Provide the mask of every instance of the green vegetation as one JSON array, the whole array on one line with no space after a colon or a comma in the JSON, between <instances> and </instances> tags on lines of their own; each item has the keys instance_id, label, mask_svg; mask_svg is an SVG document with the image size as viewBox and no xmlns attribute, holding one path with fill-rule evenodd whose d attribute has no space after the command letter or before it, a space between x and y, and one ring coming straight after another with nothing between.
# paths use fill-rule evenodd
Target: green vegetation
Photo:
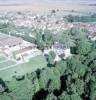
<instances>
[{"instance_id":1,"label":"green vegetation","mask_svg":"<svg viewBox=\"0 0 96 100\"><path fill-rule=\"evenodd\" d=\"M0 63L0 69L8 67L12 65L15 65L16 63L16 62L10 60Z\"/></svg>"},{"instance_id":2,"label":"green vegetation","mask_svg":"<svg viewBox=\"0 0 96 100\"><path fill-rule=\"evenodd\" d=\"M54 43L57 42L62 43L65 47L66 48L71 48L71 50L72 56L66 59L61 59L61 61L55 62L54 60L56 56L54 52L50 52L48 56L46 56L46 60L44 56L38 56L29 60L29 62L24 63L15 65L14 62L8 62L10 61L2 62L2 61L7 59L0 57L0 68L3 68L11 65L14 65L14 67L10 68L0 71L0 77L3 79L0 79L0 100L96 100L96 41L91 41L91 40L87 38L85 30L81 30L73 28L69 30L62 32L57 33L59 34L54 34L48 30L44 31L40 30L35 30L34 33L36 33L35 38L30 37L29 34L32 31L23 27L21 28L15 27L11 25L5 25L4 23L3 27L1 24L0 29L1 27L0 31L6 33L4 34L9 34L9 32L11 32L13 36L21 37L26 40L32 42L36 43L38 48L43 51L46 48L51 48ZM96 15L94 14L95 15L85 16L72 16L70 15L66 17L69 22L74 22L78 21L79 22L89 22L96 21ZM55 12L53 9L52 13L55 14ZM21 34L15 34L19 32ZM24 33L21 32L23 29ZM15 32L12 31L15 30Z\"/></svg>"},{"instance_id":3,"label":"green vegetation","mask_svg":"<svg viewBox=\"0 0 96 100\"><path fill-rule=\"evenodd\" d=\"M43 51L45 47L46 48L50 48L52 46L54 38L53 39L53 34L49 31L47 31L47 30L43 32L39 30L36 35L36 40L35 40L38 47L40 49Z\"/></svg>"},{"instance_id":4,"label":"green vegetation","mask_svg":"<svg viewBox=\"0 0 96 100\"><path fill-rule=\"evenodd\" d=\"M66 44L62 37L67 34L70 37L66 37L72 40L74 44L70 45L72 53L73 56L66 59L67 60L62 59L62 60L58 62L54 62L55 55L54 52L50 52L48 56L46 58L46 62L45 59L41 56L37 57L30 60L29 63L26 63L21 65L17 65L16 67L0 72L1 77L2 77L6 76L5 81L2 80L6 85L7 89L7 91L6 92L4 87L2 87L1 88L1 92L3 93L0 97L1 100L95 100L96 98L96 43L95 45L96 42L94 42L88 39L85 34L80 30L75 30L73 29L60 34L58 34L62 36L58 38L57 38L56 34L55 36L52 40L52 41L56 39L62 43ZM46 39L47 43L46 41L45 43L49 44L47 39L49 40L49 36L45 39L44 37L44 41L42 35L40 33L40 35L38 38L42 39L44 42ZM6 81L8 78L13 76L10 81ZM2 82L0 82L1 86L2 86ZM43 67L46 66L48 67ZM15 75L14 73L15 71Z\"/></svg>"},{"instance_id":5,"label":"green vegetation","mask_svg":"<svg viewBox=\"0 0 96 100\"><path fill-rule=\"evenodd\" d=\"M92 47L90 42L86 39L85 38L83 39L79 39L81 40L77 41L77 53L81 54L79 55L84 55L88 54L91 50Z\"/></svg>"},{"instance_id":6,"label":"green vegetation","mask_svg":"<svg viewBox=\"0 0 96 100\"><path fill-rule=\"evenodd\" d=\"M21 75L28 73L34 72L35 70L40 69L46 67L46 63L47 65L45 58L42 56L37 56L31 59L30 60L29 62L21 64L18 64L14 65L13 63L9 62L5 63L7 62L3 63L3 65L1 65L1 62L0 65L0 69L1 67L4 68L4 67L1 66L7 66L6 67L6 69L9 64L11 64L9 65L13 64L13 67L11 68L0 71L0 77L2 77L4 79L11 79L12 77L13 76L18 75L16 76Z\"/></svg>"},{"instance_id":7,"label":"green vegetation","mask_svg":"<svg viewBox=\"0 0 96 100\"><path fill-rule=\"evenodd\" d=\"M50 66L54 65L54 60L56 56L56 54L52 51L50 51L48 57L47 56L47 61Z\"/></svg>"},{"instance_id":8,"label":"green vegetation","mask_svg":"<svg viewBox=\"0 0 96 100\"><path fill-rule=\"evenodd\" d=\"M66 16L66 17L69 23L70 22L96 22L96 13L93 14L92 14L85 16L81 15L83 16L76 16L78 15L74 16L76 15L70 15Z\"/></svg>"},{"instance_id":9,"label":"green vegetation","mask_svg":"<svg viewBox=\"0 0 96 100\"><path fill-rule=\"evenodd\" d=\"M8 91L8 88L2 79L0 77L0 94L1 94L6 91Z\"/></svg>"},{"instance_id":10,"label":"green vegetation","mask_svg":"<svg viewBox=\"0 0 96 100\"><path fill-rule=\"evenodd\" d=\"M54 41L58 41L58 42L63 44L65 47L66 48L74 47L75 45L75 43L73 42L75 42L73 38L71 37L73 37L72 34L69 33L72 33L71 30L66 30L68 31L61 32L61 35L60 33L55 35L54 37Z\"/></svg>"},{"instance_id":11,"label":"green vegetation","mask_svg":"<svg viewBox=\"0 0 96 100\"><path fill-rule=\"evenodd\" d=\"M6 61L6 58L1 56L0 57L0 62L4 61L5 59Z\"/></svg>"}]
</instances>

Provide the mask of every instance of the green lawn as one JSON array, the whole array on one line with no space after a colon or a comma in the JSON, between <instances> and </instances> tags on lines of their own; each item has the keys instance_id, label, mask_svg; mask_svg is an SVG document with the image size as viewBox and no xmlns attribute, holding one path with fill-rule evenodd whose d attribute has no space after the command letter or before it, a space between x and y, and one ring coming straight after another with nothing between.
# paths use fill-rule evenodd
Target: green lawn
<instances>
[{"instance_id":1,"label":"green lawn","mask_svg":"<svg viewBox=\"0 0 96 100\"><path fill-rule=\"evenodd\" d=\"M3 68L5 68L12 65L17 64L13 61L9 60L8 61L0 63L0 69Z\"/></svg>"},{"instance_id":2,"label":"green lawn","mask_svg":"<svg viewBox=\"0 0 96 100\"><path fill-rule=\"evenodd\" d=\"M0 62L4 61L5 59L6 61L6 58L1 56L0 57Z\"/></svg>"},{"instance_id":3,"label":"green lawn","mask_svg":"<svg viewBox=\"0 0 96 100\"><path fill-rule=\"evenodd\" d=\"M35 70L40 69L46 67L47 62L46 61L44 57L42 56L38 56L36 57L35 57L31 59L30 60L28 63L21 64L16 66L9 69L8 69L1 71L0 72L0 77L2 77L4 79L9 79L7 80L12 79L10 78L14 75L22 75L28 73L34 72Z\"/></svg>"}]
</instances>

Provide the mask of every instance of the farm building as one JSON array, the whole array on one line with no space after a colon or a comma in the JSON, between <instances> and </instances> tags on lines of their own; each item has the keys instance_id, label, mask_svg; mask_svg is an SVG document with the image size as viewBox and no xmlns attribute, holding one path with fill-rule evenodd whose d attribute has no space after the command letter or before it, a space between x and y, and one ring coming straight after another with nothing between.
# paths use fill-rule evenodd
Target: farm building
<instances>
[{"instance_id":1,"label":"farm building","mask_svg":"<svg viewBox=\"0 0 96 100\"><path fill-rule=\"evenodd\" d=\"M26 41L21 38L10 36L4 34L0 34L0 51L6 55L7 57L12 58L12 57L17 60L20 61L18 60L24 59L22 60L27 59L29 58L34 56L32 55L37 56L35 55L40 55L41 53L36 47L36 45Z\"/></svg>"},{"instance_id":2,"label":"farm building","mask_svg":"<svg viewBox=\"0 0 96 100\"><path fill-rule=\"evenodd\" d=\"M23 40L20 38L15 37L6 35L4 34L0 34L0 49L3 50L12 48L18 45L22 44Z\"/></svg>"}]
</instances>

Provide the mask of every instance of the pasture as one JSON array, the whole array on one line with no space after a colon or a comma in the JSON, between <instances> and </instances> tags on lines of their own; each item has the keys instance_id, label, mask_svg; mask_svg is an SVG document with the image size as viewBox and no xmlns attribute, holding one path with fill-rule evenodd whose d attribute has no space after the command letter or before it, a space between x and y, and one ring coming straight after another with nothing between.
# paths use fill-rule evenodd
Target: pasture
<instances>
[{"instance_id":1,"label":"pasture","mask_svg":"<svg viewBox=\"0 0 96 100\"><path fill-rule=\"evenodd\" d=\"M45 67L46 67L47 62L46 62L45 58L41 55L39 56L37 56L30 59L29 62L24 63L20 64L16 64L16 62L10 60L6 61L6 59L4 63L4 61L0 63L0 78L1 76L4 80L8 80L12 79L12 76L17 75L22 75L36 71L37 69L41 69Z\"/></svg>"}]
</instances>

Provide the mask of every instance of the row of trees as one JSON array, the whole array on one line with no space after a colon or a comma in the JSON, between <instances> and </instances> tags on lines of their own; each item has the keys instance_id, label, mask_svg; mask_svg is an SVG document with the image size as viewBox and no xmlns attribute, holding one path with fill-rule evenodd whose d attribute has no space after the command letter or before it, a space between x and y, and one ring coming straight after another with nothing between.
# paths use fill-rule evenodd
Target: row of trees
<instances>
[{"instance_id":1,"label":"row of trees","mask_svg":"<svg viewBox=\"0 0 96 100\"><path fill-rule=\"evenodd\" d=\"M66 16L66 17L69 23L70 22L96 22L96 14L95 13L93 14L88 15L84 16L78 16L70 15Z\"/></svg>"},{"instance_id":2,"label":"row of trees","mask_svg":"<svg viewBox=\"0 0 96 100\"><path fill-rule=\"evenodd\" d=\"M76 29L72 29L70 30L66 30L68 31L57 33L59 34L54 34L51 32L47 30L42 32L43 31L38 30L40 31L36 32L36 35L35 42L37 45L39 49L44 50L46 48L51 48L54 43L57 42L58 42L64 45L66 47L64 48L69 48L75 46L75 42L73 36L73 34L69 34L73 32L71 31ZM76 32L75 30L75 32L74 35Z\"/></svg>"}]
</instances>

